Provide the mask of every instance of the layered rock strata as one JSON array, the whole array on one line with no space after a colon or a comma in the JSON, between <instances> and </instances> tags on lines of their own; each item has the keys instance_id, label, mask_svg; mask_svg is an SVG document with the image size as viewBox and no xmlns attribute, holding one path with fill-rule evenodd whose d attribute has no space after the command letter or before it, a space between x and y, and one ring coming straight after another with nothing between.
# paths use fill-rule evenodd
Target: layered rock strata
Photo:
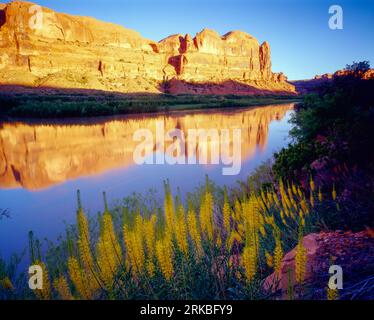
<instances>
[{"instance_id":1,"label":"layered rock strata","mask_svg":"<svg viewBox=\"0 0 374 320\"><path fill-rule=\"evenodd\" d=\"M233 31L221 36L213 30L205 29L193 37L189 35L173 35L157 42L142 37L138 32L110 23L104 22L88 17L75 16L56 12L29 2L15 1L6 4L0 4L0 84L9 85L37 87L96 89L100 90L124 92L152 92L195 93L185 85L175 85L175 81L192 86L199 84L203 89L196 93L220 93L220 88L212 92L211 87L218 84L222 86L222 93L260 93L264 91L293 93L294 88L282 73L272 73L271 68L270 47L267 41L261 44L253 37L245 32ZM169 81L173 79L174 84L171 88ZM247 86L249 90L243 90L243 86Z\"/></svg>"}]
</instances>

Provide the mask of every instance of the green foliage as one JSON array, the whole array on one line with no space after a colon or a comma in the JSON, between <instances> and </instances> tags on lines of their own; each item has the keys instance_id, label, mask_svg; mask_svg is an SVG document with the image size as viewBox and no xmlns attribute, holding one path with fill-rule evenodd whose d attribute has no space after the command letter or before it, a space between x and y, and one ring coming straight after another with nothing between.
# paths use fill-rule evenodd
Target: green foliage
<instances>
[{"instance_id":1,"label":"green foliage","mask_svg":"<svg viewBox=\"0 0 374 320\"><path fill-rule=\"evenodd\" d=\"M317 158L323 154L322 147L321 145L317 144L301 142L297 142L293 144L290 144L287 148L283 148L280 152L274 154L275 162L273 166L273 170L274 174L277 179L288 179L292 181L297 181L299 177L300 171L305 173L311 174L310 164Z\"/></svg>"},{"instance_id":2,"label":"green foliage","mask_svg":"<svg viewBox=\"0 0 374 320\"><path fill-rule=\"evenodd\" d=\"M363 73L370 69L370 62L368 61L363 61L361 62L353 62L351 65L347 64L345 70L356 73L356 74Z\"/></svg>"},{"instance_id":3,"label":"green foliage","mask_svg":"<svg viewBox=\"0 0 374 320\"><path fill-rule=\"evenodd\" d=\"M0 95L0 115L13 117L30 118L52 118L75 117L105 116L118 114L149 113L163 111L182 110L204 108L219 108L246 107L254 105L259 105L279 103L293 101L294 96L236 96L232 95L228 96L180 95L160 94L136 95L136 96L116 94L76 94L61 93L57 94L44 95L34 94L14 94Z\"/></svg>"},{"instance_id":4,"label":"green foliage","mask_svg":"<svg viewBox=\"0 0 374 320\"><path fill-rule=\"evenodd\" d=\"M26 281L23 273L19 274L18 268L23 257L23 255L20 256L13 254L7 261L3 260L0 255L0 300L9 299L15 299L21 297L27 297L26 289Z\"/></svg>"},{"instance_id":5,"label":"green foliage","mask_svg":"<svg viewBox=\"0 0 374 320\"><path fill-rule=\"evenodd\" d=\"M262 190L262 189L266 190L267 189L274 184L273 168L273 164L270 160L266 162L265 162L256 168L252 174L248 177L247 181L248 187L249 187L251 191L257 192Z\"/></svg>"},{"instance_id":6,"label":"green foliage","mask_svg":"<svg viewBox=\"0 0 374 320\"><path fill-rule=\"evenodd\" d=\"M317 177L317 183L321 188L332 183L345 195L340 197L340 219L345 228L359 229L372 224L374 217L374 142L372 134L374 119L374 80L364 80L358 75L370 66L367 61L346 66L353 73L346 76L338 77L331 83L320 88L319 93L305 96L303 102L297 106L296 111L291 120L293 127L290 134L295 142L275 155L275 162L273 168L275 177L300 182L303 186L308 185L309 176Z\"/></svg>"}]
</instances>

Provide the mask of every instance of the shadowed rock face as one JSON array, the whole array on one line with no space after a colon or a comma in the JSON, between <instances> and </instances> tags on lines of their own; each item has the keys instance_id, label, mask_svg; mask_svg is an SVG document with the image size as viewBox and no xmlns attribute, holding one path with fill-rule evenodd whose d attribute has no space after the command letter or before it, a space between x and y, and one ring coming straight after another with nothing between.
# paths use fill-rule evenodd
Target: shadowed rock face
<instances>
[{"instance_id":1,"label":"shadowed rock face","mask_svg":"<svg viewBox=\"0 0 374 320\"><path fill-rule=\"evenodd\" d=\"M0 29L1 27L5 22L5 12L4 10L6 6L5 4L0 4Z\"/></svg>"},{"instance_id":2,"label":"shadowed rock face","mask_svg":"<svg viewBox=\"0 0 374 320\"><path fill-rule=\"evenodd\" d=\"M55 12L42 7L41 24L34 28L32 23L35 19L35 4L26 2L15 1L5 5L0 5L0 75L3 84L24 85L35 87L79 88L126 92L160 92L162 82L174 79L203 83L208 82L218 83L229 80L234 80L262 90L294 92L294 87L288 83L283 75L271 73L270 46L266 41L260 46L257 40L248 34L240 31L233 31L221 36L212 30L204 29L193 38L189 35L173 35L158 42L146 39L135 31L87 17L74 16Z\"/></svg>"},{"instance_id":3,"label":"shadowed rock face","mask_svg":"<svg viewBox=\"0 0 374 320\"><path fill-rule=\"evenodd\" d=\"M188 143L188 130L200 128L208 129L213 128L230 129L230 150L223 150L228 156L232 155L233 136L231 130L235 128L240 128L242 132L241 156L243 161L252 158L257 148L261 150L265 149L268 139L269 125L271 121L283 118L286 112L294 107L292 103L287 105L265 106L244 111L232 112L221 112L213 111L206 113L177 114L169 116L142 116L126 118L122 120L112 120L99 123L75 124L45 124L3 123L0 129L0 188L24 188L35 190L48 187L72 179L101 173L114 168L124 168L134 165L133 152L138 142L134 141L133 134L137 129L146 128L152 131L155 138L156 123L162 121L166 132L178 128L182 130L186 136L186 143ZM206 148L210 152L211 143L198 140L198 148Z\"/></svg>"}]
</instances>

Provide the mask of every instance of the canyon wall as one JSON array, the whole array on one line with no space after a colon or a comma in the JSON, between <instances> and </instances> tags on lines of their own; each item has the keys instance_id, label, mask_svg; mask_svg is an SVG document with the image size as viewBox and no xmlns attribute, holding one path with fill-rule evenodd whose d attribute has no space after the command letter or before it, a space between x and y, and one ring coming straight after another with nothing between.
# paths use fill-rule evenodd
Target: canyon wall
<instances>
[{"instance_id":1,"label":"canyon wall","mask_svg":"<svg viewBox=\"0 0 374 320\"><path fill-rule=\"evenodd\" d=\"M221 36L213 30L205 29L193 37L189 35L173 35L157 42L142 37L138 32L110 23L103 22L89 17L74 16L55 12L47 8L38 7L33 3L14 1L7 4L0 4L0 84L7 85L38 87L95 89L101 90L124 92L213 93L237 93L246 94L274 92L287 93L294 93L294 86L288 83L286 77L281 73L272 73L271 68L270 47L267 41L261 44L253 37L245 32L233 31Z\"/></svg>"}]
</instances>

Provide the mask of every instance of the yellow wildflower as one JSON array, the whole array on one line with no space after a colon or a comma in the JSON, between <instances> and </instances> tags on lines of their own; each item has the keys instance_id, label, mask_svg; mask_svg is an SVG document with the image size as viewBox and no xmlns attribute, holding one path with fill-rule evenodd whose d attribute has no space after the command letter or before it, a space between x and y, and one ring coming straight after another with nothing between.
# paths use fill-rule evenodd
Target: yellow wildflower
<instances>
[{"instance_id":1,"label":"yellow wildflower","mask_svg":"<svg viewBox=\"0 0 374 320\"><path fill-rule=\"evenodd\" d=\"M283 257L283 251L280 238L277 236L276 240L276 244L274 252L274 270L277 272L281 271L280 270L281 264Z\"/></svg>"},{"instance_id":2,"label":"yellow wildflower","mask_svg":"<svg viewBox=\"0 0 374 320\"><path fill-rule=\"evenodd\" d=\"M266 251L265 250L265 254L266 262L268 267L271 268L273 267L273 258L271 254L270 254Z\"/></svg>"},{"instance_id":3,"label":"yellow wildflower","mask_svg":"<svg viewBox=\"0 0 374 320\"><path fill-rule=\"evenodd\" d=\"M179 248L186 256L188 252L188 251L187 228L185 218L185 214L183 205L180 203L178 207L178 211L176 221L175 227L175 231L176 241Z\"/></svg>"},{"instance_id":4,"label":"yellow wildflower","mask_svg":"<svg viewBox=\"0 0 374 320\"><path fill-rule=\"evenodd\" d=\"M38 289L34 290L35 293L38 298L42 300L47 300L51 299L51 290L48 272L46 265L43 262L37 261L33 264L40 266L42 270L42 289Z\"/></svg>"},{"instance_id":5,"label":"yellow wildflower","mask_svg":"<svg viewBox=\"0 0 374 320\"><path fill-rule=\"evenodd\" d=\"M152 260L148 260L146 267L148 276L151 277L153 277L155 272L155 266Z\"/></svg>"},{"instance_id":6,"label":"yellow wildflower","mask_svg":"<svg viewBox=\"0 0 374 320\"><path fill-rule=\"evenodd\" d=\"M64 276L61 276L56 279L53 282L55 290L56 290L61 300L73 300L74 298L70 290L67 280Z\"/></svg>"},{"instance_id":7,"label":"yellow wildflower","mask_svg":"<svg viewBox=\"0 0 374 320\"><path fill-rule=\"evenodd\" d=\"M143 270L145 259L143 240L142 234L135 229L130 231L126 225L124 227L124 240L126 247L127 255L127 259L131 268L133 275L136 276L142 272Z\"/></svg>"},{"instance_id":8,"label":"yellow wildflower","mask_svg":"<svg viewBox=\"0 0 374 320\"><path fill-rule=\"evenodd\" d=\"M300 239L296 249L295 264L295 273L296 281L301 284L304 281L306 273L307 255L307 253L305 247L304 247L302 239Z\"/></svg>"},{"instance_id":9,"label":"yellow wildflower","mask_svg":"<svg viewBox=\"0 0 374 320\"><path fill-rule=\"evenodd\" d=\"M173 260L173 255L172 242L170 236L166 235L163 239L157 241L156 244L156 256L161 270L164 276L167 281L170 281L174 273Z\"/></svg>"},{"instance_id":10,"label":"yellow wildflower","mask_svg":"<svg viewBox=\"0 0 374 320\"><path fill-rule=\"evenodd\" d=\"M337 193L335 188L335 184L333 184L332 195L332 199L335 201L337 197Z\"/></svg>"},{"instance_id":11,"label":"yellow wildflower","mask_svg":"<svg viewBox=\"0 0 374 320\"><path fill-rule=\"evenodd\" d=\"M231 214L231 210L230 205L228 199L227 190L225 187L224 193L224 197L223 214L223 222L224 228L227 234L231 233L230 232L231 225L230 222Z\"/></svg>"},{"instance_id":12,"label":"yellow wildflower","mask_svg":"<svg viewBox=\"0 0 374 320\"><path fill-rule=\"evenodd\" d=\"M216 238L216 246L219 248L223 247L222 246L222 238L220 234L218 234Z\"/></svg>"},{"instance_id":13,"label":"yellow wildflower","mask_svg":"<svg viewBox=\"0 0 374 320\"><path fill-rule=\"evenodd\" d=\"M121 248L115 234L111 214L107 210L103 215L102 219L100 236L97 245L97 259L100 270L100 275L106 286L109 290L113 284L114 278L118 270L119 265L121 264L122 256Z\"/></svg>"},{"instance_id":14,"label":"yellow wildflower","mask_svg":"<svg viewBox=\"0 0 374 320\"><path fill-rule=\"evenodd\" d=\"M243 241L243 239L237 231L233 230L227 240L227 247L230 252L235 242L237 242L237 244L241 244Z\"/></svg>"},{"instance_id":15,"label":"yellow wildflower","mask_svg":"<svg viewBox=\"0 0 374 320\"><path fill-rule=\"evenodd\" d=\"M188 212L187 218L188 222L188 228L189 234L194 245L196 250L197 257L201 257L203 252L201 241L201 237L197 221L195 212L191 207Z\"/></svg>"},{"instance_id":16,"label":"yellow wildflower","mask_svg":"<svg viewBox=\"0 0 374 320\"><path fill-rule=\"evenodd\" d=\"M81 260L82 260L84 266L87 270L91 272L94 268L93 258L92 256L90 244L90 236L87 219L81 207L78 211L77 215L78 235L78 246Z\"/></svg>"},{"instance_id":17,"label":"yellow wildflower","mask_svg":"<svg viewBox=\"0 0 374 320\"><path fill-rule=\"evenodd\" d=\"M280 203L277 195L274 191L272 194L273 195L273 199L277 207L280 208Z\"/></svg>"},{"instance_id":18,"label":"yellow wildflower","mask_svg":"<svg viewBox=\"0 0 374 320\"><path fill-rule=\"evenodd\" d=\"M70 257L68 260L68 269L70 278L79 294L83 299L88 300L93 299L94 295L95 294L90 285L90 281L88 279L87 275L80 267L78 261L75 257Z\"/></svg>"},{"instance_id":19,"label":"yellow wildflower","mask_svg":"<svg viewBox=\"0 0 374 320\"><path fill-rule=\"evenodd\" d=\"M242 261L247 281L251 281L254 277L256 275L257 267L257 259L256 250L255 246L246 246L243 251L242 257Z\"/></svg>"},{"instance_id":20,"label":"yellow wildflower","mask_svg":"<svg viewBox=\"0 0 374 320\"><path fill-rule=\"evenodd\" d=\"M307 215L309 213L309 209L306 201L304 197L302 200L301 198L300 205L302 209L304 214Z\"/></svg>"},{"instance_id":21,"label":"yellow wildflower","mask_svg":"<svg viewBox=\"0 0 374 320\"><path fill-rule=\"evenodd\" d=\"M297 190L299 198L303 198L304 196L299 186L297 189Z\"/></svg>"},{"instance_id":22,"label":"yellow wildflower","mask_svg":"<svg viewBox=\"0 0 374 320\"><path fill-rule=\"evenodd\" d=\"M234 205L234 213L235 213L233 217L234 217L235 222L236 222L240 221L242 213L242 207L240 201L237 199L236 198ZM262 202L261 202L262 204L264 203Z\"/></svg>"},{"instance_id":23,"label":"yellow wildflower","mask_svg":"<svg viewBox=\"0 0 374 320\"><path fill-rule=\"evenodd\" d=\"M328 286L327 291L327 300L338 300L339 298L339 293L338 289L330 289Z\"/></svg>"},{"instance_id":24,"label":"yellow wildflower","mask_svg":"<svg viewBox=\"0 0 374 320\"><path fill-rule=\"evenodd\" d=\"M166 227L170 233L171 232L172 232L174 225L174 220L175 212L173 199L168 182L165 182L164 185L165 191L164 210L165 211Z\"/></svg>"},{"instance_id":25,"label":"yellow wildflower","mask_svg":"<svg viewBox=\"0 0 374 320\"><path fill-rule=\"evenodd\" d=\"M294 183L293 182L291 186L292 188L293 193L296 197L298 194L296 187Z\"/></svg>"},{"instance_id":26,"label":"yellow wildflower","mask_svg":"<svg viewBox=\"0 0 374 320\"><path fill-rule=\"evenodd\" d=\"M208 189L205 193L201 202L200 213L200 223L202 231L207 235L208 240L212 241L214 237L213 215L213 199L212 195Z\"/></svg>"},{"instance_id":27,"label":"yellow wildflower","mask_svg":"<svg viewBox=\"0 0 374 320\"><path fill-rule=\"evenodd\" d=\"M312 177L310 177L310 183L309 181L310 187L310 189L313 193L315 190L315 185L314 181Z\"/></svg>"},{"instance_id":28,"label":"yellow wildflower","mask_svg":"<svg viewBox=\"0 0 374 320\"><path fill-rule=\"evenodd\" d=\"M313 193L310 193L310 203L312 208L314 208L315 202Z\"/></svg>"},{"instance_id":29,"label":"yellow wildflower","mask_svg":"<svg viewBox=\"0 0 374 320\"><path fill-rule=\"evenodd\" d=\"M14 287L11 281L7 276L6 278L5 278L1 280L0 281L0 285L3 289L8 290L14 290Z\"/></svg>"},{"instance_id":30,"label":"yellow wildflower","mask_svg":"<svg viewBox=\"0 0 374 320\"><path fill-rule=\"evenodd\" d=\"M80 193L79 189L77 193L78 203L77 217L78 237L78 242L77 240L78 246L79 256L83 266L85 272L87 276L90 280L90 287L94 290L99 288L100 284L98 279L96 275L95 266L91 248L89 226L88 221L86 216L81 205Z\"/></svg>"},{"instance_id":31,"label":"yellow wildflower","mask_svg":"<svg viewBox=\"0 0 374 320\"><path fill-rule=\"evenodd\" d=\"M146 245L149 258L150 257L152 257L154 253L155 239L155 228L157 219L156 215L151 215L153 216L149 219L144 221L144 230Z\"/></svg>"}]
</instances>

